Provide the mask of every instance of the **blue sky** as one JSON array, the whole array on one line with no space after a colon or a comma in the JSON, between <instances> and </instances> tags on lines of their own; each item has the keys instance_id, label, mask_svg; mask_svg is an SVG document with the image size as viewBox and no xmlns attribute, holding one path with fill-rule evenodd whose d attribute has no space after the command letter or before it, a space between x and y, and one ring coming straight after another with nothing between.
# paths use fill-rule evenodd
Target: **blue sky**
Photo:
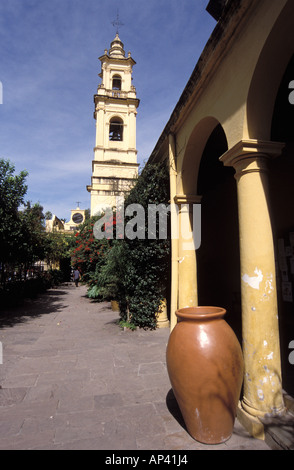
<instances>
[{"instance_id":1,"label":"blue sky","mask_svg":"<svg viewBox=\"0 0 294 470\"><path fill-rule=\"evenodd\" d=\"M36 202L59 217L69 220L70 210L75 208L78 200L81 208L90 208L90 194L85 190L91 179L91 165L95 140L95 129L93 96L99 83L100 63L98 59L110 45L116 31L112 24L119 8L120 21L124 24L118 30L126 52L130 51L136 63L133 72L133 80L140 102L137 118L137 139L138 161L142 167L150 155L181 94L216 23L205 9L209 0L7 0L0 3L0 79L3 89L3 103L0 107L0 158L8 159L15 165L17 173L23 169L29 171L27 199Z\"/></svg>"}]
</instances>

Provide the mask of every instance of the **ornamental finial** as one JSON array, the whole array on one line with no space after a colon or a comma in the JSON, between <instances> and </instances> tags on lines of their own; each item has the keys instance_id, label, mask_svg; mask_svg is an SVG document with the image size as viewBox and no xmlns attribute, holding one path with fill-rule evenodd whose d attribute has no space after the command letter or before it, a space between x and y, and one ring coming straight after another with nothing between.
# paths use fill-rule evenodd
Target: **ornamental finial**
<instances>
[{"instance_id":1,"label":"ornamental finial","mask_svg":"<svg viewBox=\"0 0 294 470\"><path fill-rule=\"evenodd\" d=\"M119 16L119 11L117 8L117 15L116 20L113 21L112 24L115 28L116 26L116 33L118 36L119 32L119 26L123 26L124 25L121 21L120 23Z\"/></svg>"}]
</instances>

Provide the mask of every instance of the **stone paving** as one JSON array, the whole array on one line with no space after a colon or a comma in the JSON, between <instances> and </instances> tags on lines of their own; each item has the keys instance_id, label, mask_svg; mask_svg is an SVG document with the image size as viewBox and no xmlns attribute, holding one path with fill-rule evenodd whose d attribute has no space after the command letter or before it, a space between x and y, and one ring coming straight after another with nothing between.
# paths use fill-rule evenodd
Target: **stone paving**
<instances>
[{"instance_id":1,"label":"stone paving","mask_svg":"<svg viewBox=\"0 0 294 470\"><path fill-rule=\"evenodd\" d=\"M167 328L150 331L124 331L117 325L118 313L111 310L110 304L93 302L86 297L86 287L68 284L51 290L34 300L26 300L22 306L0 313L0 338L3 348L3 362L0 366L0 450L155 450L271 450L266 444L249 436L243 427L236 421L233 436L224 444L213 446L201 444L192 439L186 430L173 395L166 370L165 354L169 333Z\"/></svg>"}]
</instances>

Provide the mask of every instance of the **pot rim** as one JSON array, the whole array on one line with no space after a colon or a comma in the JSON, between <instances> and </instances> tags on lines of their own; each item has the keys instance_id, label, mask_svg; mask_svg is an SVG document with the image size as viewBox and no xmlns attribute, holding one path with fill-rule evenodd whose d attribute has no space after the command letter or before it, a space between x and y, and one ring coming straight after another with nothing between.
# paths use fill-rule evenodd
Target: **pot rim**
<instances>
[{"instance_id":1,"label":"pot rim","mask_svg":"<svg viewBox=\"0 0 294 470\"><path fill-rule=\"evenodd\" d=\"M223 318L226 313L225 309L221 307L209 306L197 306L195 307L185 307L177 310L176 315L179 319L184 320L210 320L219 318Z\"/></svg>"}]
</instances>

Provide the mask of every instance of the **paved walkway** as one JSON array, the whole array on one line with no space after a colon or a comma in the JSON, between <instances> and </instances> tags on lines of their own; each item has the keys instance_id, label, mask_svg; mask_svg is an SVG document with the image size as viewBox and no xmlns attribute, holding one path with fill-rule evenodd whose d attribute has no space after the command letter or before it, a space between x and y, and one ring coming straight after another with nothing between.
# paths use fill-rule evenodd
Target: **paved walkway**
<instances>
[{"instance_id":1,"label":"paved walkway","mask_svg":"<svg viewBox=\"0 0 294 470\"><path fill-rule=\"evenodd\" d=\"M154 331L124 331L117 326L118 313L111 311L109 303L95 303L86 298L86 287L64 286L49 291L34 301L25 301L23 306L0 314L0 340L3 346L3 363L0 367L0 449L85 450L97 449L116 450L231 450L270 449L264 442L251 438L240 424L236 422L233 436L226 443L215 446L208 446L195 442L185 430L170 385L165 366L165 353L169 330L161 329Z\"/></svg>"}]
</instances>

